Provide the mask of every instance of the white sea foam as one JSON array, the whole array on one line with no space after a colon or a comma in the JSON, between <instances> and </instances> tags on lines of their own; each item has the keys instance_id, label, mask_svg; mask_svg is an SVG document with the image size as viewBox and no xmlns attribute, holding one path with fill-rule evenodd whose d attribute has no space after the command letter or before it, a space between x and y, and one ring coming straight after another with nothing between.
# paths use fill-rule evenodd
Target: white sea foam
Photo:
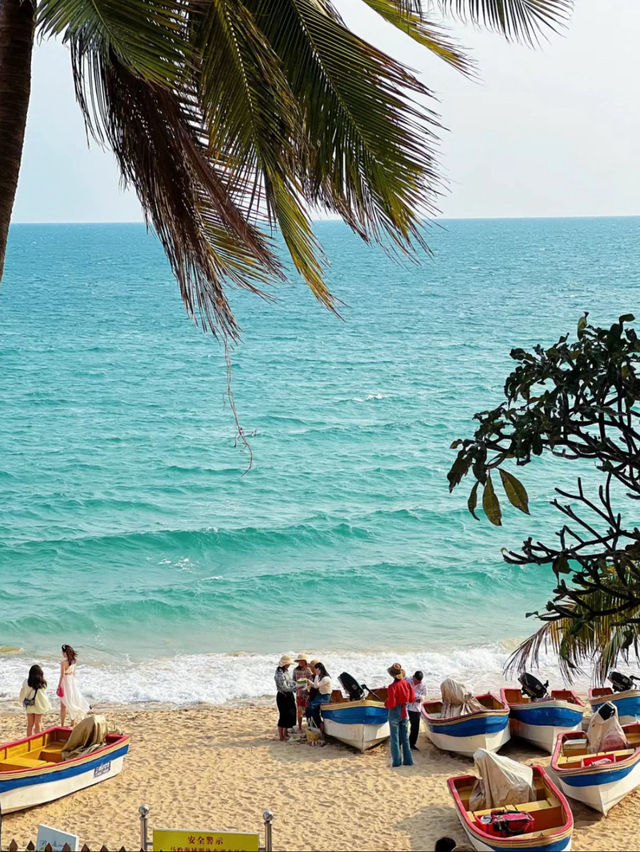
<instances>
[{"instance_id":1,"label":"white sea foam","mask_svg":"<svg viewBox=\"0 0 640 852\"><path fill-rule=\"evenodd\" d=\"M80 665L78 672L81 688L95 705L164 704L187 706L202 703L220 704L259 700L274 695L273 673L278 660L274 655L238 653L185 655L139 662L121 661L114 663ZM419 652L396 648L369 653L349 651L324 653L310 649L309 656L322 659L337 685L337 676L345 670L372 688L387 683L386 667L398 660L409 674L418 669L423 669L429 694L437 694L440 681L450 676L463 681L475 692L495 691L507 683L502 674L502 668L510 652L509 643L498 643L491 645ZM8 706L17 703L15 697L32 661L21 653L0 658L0 700ZM562 683L553 655L547 655L537 675L555 685ZM57 660L40 660L50 683L52 698L57 680ZM584 676L576 679L575 688L586 691L589 677Z\"/></svg>"}]
</instances>

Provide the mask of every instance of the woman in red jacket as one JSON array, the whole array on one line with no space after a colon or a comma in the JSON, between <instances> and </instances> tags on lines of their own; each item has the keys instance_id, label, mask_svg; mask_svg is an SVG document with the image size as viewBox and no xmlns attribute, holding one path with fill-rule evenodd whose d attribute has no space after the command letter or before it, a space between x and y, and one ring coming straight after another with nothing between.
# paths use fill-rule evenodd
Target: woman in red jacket
<instances>
[{"instance_id":1,"label":"woman in red jacket","mask_svg":"<svg viewBox=\"0 0 640 852\"><path fill-rule=\"evenodd\" d=\"M387 670L393 681L388 688L385 706L389 710L390 740L392 763L393 768L403 765L414 765L409 741L407 705L415 700L415 693L412 685L405 680L405 673L399 663L395 663Z\"/></svg>"}]
</instances>

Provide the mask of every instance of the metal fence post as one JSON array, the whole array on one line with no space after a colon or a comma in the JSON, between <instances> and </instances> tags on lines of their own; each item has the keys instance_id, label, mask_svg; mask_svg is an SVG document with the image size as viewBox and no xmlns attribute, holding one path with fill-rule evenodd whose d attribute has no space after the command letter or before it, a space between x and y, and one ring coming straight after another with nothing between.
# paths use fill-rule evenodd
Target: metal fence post
<instances>
[{"instance_id":1,"label":"metal fence post","mask_svg":"<svg viewBox=\"0 0 640 852\"><path fill-rule=\"evenodd\" d=\"M140 815L140 839L141 845L140 847L143 852L147 852L149 847L148 834L148 817L150 809L148 805L141 805L138 810Z\"/></svg>"},{"instance_id":2,"label":"metal fence post","mask_svg":"<svg viewBox=\"0 0 640 852\"><path fill-rule=\"evenodd\" d=\"M265 852L273 852L272 829L272 825L274 816L273 812L269 810L265 810L263 814L265 833Z\"/></svg>"}]
</instances>

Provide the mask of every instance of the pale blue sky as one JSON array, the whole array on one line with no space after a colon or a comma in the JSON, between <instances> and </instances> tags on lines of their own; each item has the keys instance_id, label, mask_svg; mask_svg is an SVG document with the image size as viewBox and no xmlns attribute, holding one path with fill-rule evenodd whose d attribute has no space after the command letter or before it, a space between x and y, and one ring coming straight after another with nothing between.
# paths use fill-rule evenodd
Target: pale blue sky
<instances>
[{"instance_id":1,"label":"pale blue sky","mask_svg":"<svg viewBox=\"0 0 640 852\"><path fill-rule=\"evenodd\" d=\"M635 0L577 0L577 9L565 37L555 38L538 51L507 44L497 37L458 28L465 44L472 48L481 70L481 83L469 82L379 19L357 0L337 0L347 22L367 38L413 67L440 99L439 110L447 130L442 137L442 168L450 182L450 193L441 203L443 215L451 217L610 215L640 215L640 172L638 165L640 114L638 107L640 4ZM67 49L49 41L36 46L33 89L22 170L14 212L14 222L138 221L142 218L136 196L122 191L113 158L93 144L88 148L79 109L75 105Z\"/></svg>"}]
</instances>

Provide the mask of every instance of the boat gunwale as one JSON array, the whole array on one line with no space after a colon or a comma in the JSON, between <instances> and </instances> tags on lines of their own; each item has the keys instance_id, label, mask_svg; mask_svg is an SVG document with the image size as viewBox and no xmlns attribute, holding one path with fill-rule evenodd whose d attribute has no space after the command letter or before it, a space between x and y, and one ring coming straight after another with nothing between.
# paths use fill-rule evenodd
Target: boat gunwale
<instances>
[{"instance_id":1,"label":"boat gunwale","mask_svg":"<svg viewBox=\"0 0 640 852\"><path fill-rule=\"evenodd\" d=\"M460 818L464 819L464 824L476 837L484 842L501 845L500 841L507 841L511 844L521 842L522 849L526 849L528 843L541 837L561 840L563 836L570 835L574 827L574 817L570 806L565 796L553 781L541 765L534 763L531 767L541 780L545 789L549 789L558 800L565 816L565 821L563 825L546 833L543 828L520 836L516 835L508 838L499 838L484 832L471 821L455 784L456 781L478 781L477 776L470 774L455 776L447 779L447 785L454 800L454 804ZM510 845L504 849L514 847Z\"/></svg>"},{"instance_id":2,"label":"boat gunwale","mask_svg":"<svg viewBox=\"0 0 640 852\"><path fill-rule=\"evenodd\" d=\"M501 687L500 694L502 700L509 708L514 707L520 708L523 707L540 708L548 706L552 704L555 706L564 706L574 710L576 705L583 710L583 714L586 709L586 705L573 690L551 690L550 697L537 701L524 701L511 703L506 696L506 691L518 691L521 696L521 691L515 687ZM558 692L569 692L572 697L572 701L565 698L558 698L553 695Z\"/></svg>"},{"instance_id":3,"label":"boat gunwale","mask_svg":"<svg viewBox=\"0 0 640 852\"><path fill-rule=\"evenodd\" d=\"M386 709L384 702L378 701L371 699L364 699L357 701L331 702L320 706L322 711L329 709L333 710L340 709L364 707L373 707Z\"/></svg>"},{"instance_id":4,"label":"boat gunwale","mask_svg":"<svg viewBox=\"0 0 640 852\"><path fill-rule=\"evenodd\" d=\"M616 691L611 687L590 687L588 691L588 700L591 705L598 704L602 704L613 699L621 699L640 698L640 687L622 691ZM607 690L603 694L597 695L594 694L596 690Z\"/></svg>"},{"instance_id":5,"label":"boat gunwale","mask_svg":"<svg viewBox=\"0 0 640 852\"><path fill-rule=\"evenodd\" d=\"M615 771L620 769L629 767L636 763L640 762L640 743L626 759L607 764L569 767L557 764L557 759L561 755L563 742L568 739L577 739L576 734L582 738L587 734L582 731L569 731L558 735L550 763L550 767L559 778ZM635 724L622 726L624 732L630 727L640 727L640 722ZM592 753L578 756L580 760L597 753Z\"/></svg>"},{"instance_id":6,"label":"boat gunwale","mask_svg":"<svg viewBox=\"0 0 640 852\"><path fill-rule=\"evenodd\" d=\"M35 777L45 773L50 773L84 762L95 759L96 756L105 755L130 742L129 734L109 734L106 736L116 736L115 740L91 752L68 759L55 762L43 762L42 766L25 767L20 769L4 770L0 769L0 781L10 780L16 777L24 777L27 773ZM45 734L59 730L71 732L71 728L58 725L47 729L37 734L7 743L0 744L0 749L5 749L44 737ZM10 762L10 758L6 756L5 761Z\"/></svg>"}]
</instances>

